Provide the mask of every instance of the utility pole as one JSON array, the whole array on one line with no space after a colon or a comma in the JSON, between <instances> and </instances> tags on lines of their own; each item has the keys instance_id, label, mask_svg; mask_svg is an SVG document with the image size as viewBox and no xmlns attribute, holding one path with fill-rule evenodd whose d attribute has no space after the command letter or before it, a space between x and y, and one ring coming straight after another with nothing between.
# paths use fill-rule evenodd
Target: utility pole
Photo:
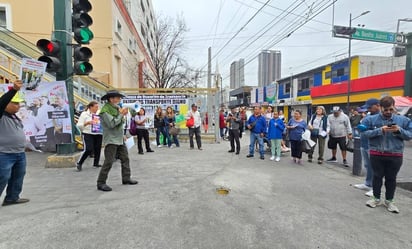
<instances>
[{"instance_id":1,"label":"utility pole","mask_svg":"<svg viewBox=\"0 0 412 249\"><path fill-rule=\"evenodd\" d=\"M412 96L412 61L411 63L412 57L412 33L409 33L405 35L406 41L406 64L405 71L404 90L404 96Z\"/></svg>"},{"instance_id":2,"label":"utility pole","mask_svg":"<svg viewBox=\"0 0 412 249\"><path fill-rule=\"evenodd\" d=\"M71 4L71 0L54 0L54 38L61 43L61 56L62 70L56 73L56 81L66 81L66 87L70 109L71 120L72 126L72 138L71 143L65 144L57 144L57 153L65 154L74 153L76 149L76 145L74 142L75 130L74 117L73 79L72 77L73 73L72 46L71 47L72 39L72 33L71 29L72 25Z\"/></svg>"}]
</instances>

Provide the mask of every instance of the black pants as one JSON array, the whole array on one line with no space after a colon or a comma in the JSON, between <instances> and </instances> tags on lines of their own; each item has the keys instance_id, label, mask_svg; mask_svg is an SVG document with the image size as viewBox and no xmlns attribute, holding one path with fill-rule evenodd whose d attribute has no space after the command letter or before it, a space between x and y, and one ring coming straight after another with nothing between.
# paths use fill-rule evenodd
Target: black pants
<instances>
[{"instance_id":1,"label":"black pants","mask_svg":"<svg viewBox=\"0 0 412 249\"><path fill-rule=\"evenodd\" d=\"M236 143L236 152L239 152L240 150L240 143L239 136L240 132L239 129L233 129L235 130L229 129L229 136L231 148L232 151L235 151L235 141Z\"/></svg>"},{"instance_id":2,"label":"black pants","mask_svg":"<svg viewBox=\"0 0 412 249\"><path fill-rule=\"evenodd\" d=\"M302 148L301 150L302 145L302 141L300 140L290 140L291 154L292 157L295 158L301 159L302 157Z\"/></svg>"},{"instance_id":3,"label":"black pants","mask_svg":"<svg viewBox=\"0 0 412 249\"><path fill-rule=\"evenodd\" d=\"M383 177L385 177L385 185L386 191L385 196L386 200L393 200L396 187L396 178L401 166L403 161L403 157L383 156L370 155L370 162L373 169L373 179L372 183L374 196L376 199L380 199L381 193L381 188L383 184Z\"/></svg>"},{"instance_id":4,"label":"black pants","mask_svg":"<svg viewBox=\"0 0 412 249\"><path fill-rule=\"evenodd\" d=\"M89 156L94 153L94 161L93 165L99 165L102 143L102 135L100 134L90 134L84 133L83 136L83 141L84 149L79 161L78 160L78 164L82 165L87 158Z\"/></svg>"},{"instance_id":5,"label":"black pants","mask_svg":"<svg viewBox=\"0 0 412 249\"><path fill-rule=\"evenodd\" d=\"M121 169L122 181L126 181L130 180L131 172L130 168L130 164L127 147L123 144L123 145L108 144L107 146L106 144L104 151L105 159L100 171L97 181L97 185L104 184L105 184L108 176L108 174L112 166L112 165L116 160L117 155L121 162Z\"/></svg>"},{"instance_id":6,"label":"black pants","mask_svg":"<svg viewBox=\"0 0 412 249\"><path fill-rule=\"evenodd\" d=\"M195 127L197 128L189 128L189 136L190 144L190 148L194 148L193 134L194 135L195 135L197 146L199 148L201 148L202 145L201 144L200 127Z\"/></svg>"},{"instance_id":7,"label":"black pants","mask_svg":"<svg viewBox=\"0 0 412 249\"><path fill-rule=\"evenodd\" d=\"M137 137L138 153L143 152L142 141L142 139L144 139L146 151L150 151L151 150L150 145L149 137L149 133L147 129L137 129Z\"/></svg>"}]
</instances>

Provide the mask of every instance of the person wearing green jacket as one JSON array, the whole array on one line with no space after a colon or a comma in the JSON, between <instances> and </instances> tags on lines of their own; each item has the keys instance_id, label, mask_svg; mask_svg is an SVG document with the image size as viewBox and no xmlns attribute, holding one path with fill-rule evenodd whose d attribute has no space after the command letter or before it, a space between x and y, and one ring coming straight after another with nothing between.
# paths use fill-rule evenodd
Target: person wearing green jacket
<instances>
[{"instance_id":1,"label":"person wearing green jacket","mask_svg":"<svg viewBox=\"0 0 412 249\"><path fill-rule=\"evenodd\" d=\"M104 153L105 159L100 171L97 181L97 189L103 191L110 191L113 189L105 183L113 163L115 162L116 158L120 158L121 164L122 184L136 185L138 181L131 179L131 172L129 162L128 150L125 144L125 139L123 127L124 125L124 118L128 112L128 108L120 108L119 105L121 98L125 96L114 90L110 90L100 99L108 101L102 108L100 112L101 122L103 129L103 142L105 145Z\"/></svg>"}]
</instances>

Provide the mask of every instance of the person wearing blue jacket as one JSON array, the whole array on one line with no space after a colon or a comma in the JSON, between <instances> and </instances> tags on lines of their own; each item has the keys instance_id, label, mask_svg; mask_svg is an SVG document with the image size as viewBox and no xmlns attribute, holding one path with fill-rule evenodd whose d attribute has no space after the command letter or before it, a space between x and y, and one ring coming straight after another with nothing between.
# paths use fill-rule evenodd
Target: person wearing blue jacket
<instances>
[{"instance_id":1,"label":"person wearing blue jacket","mask_svg":"<svg viewBox=\"0 0 412 249\"><path fill-rule=\"evenodd\" d=\"M383 184L383 178L385 178L385 205L388 211L395 213L399 213L399 209L394 204L394 195L396 188L396 178L403 161L404 141L412 140L412 123L410 119L404 116L396 115L395 100L390 96L385 96L380 101L381 113L365 117L360 128L361 134L367 137L369 141L369 150L370 160L373 170L373 179L372 183L373 191L373 195L372 199L366 202L366 205L373 208L381 204L381 188Z\"/></svg>"},{"instance_id":2,"label":"person wearing blue jacket","mask_svg":"<svg viewBox=\"0 0 412 249\"><path fill-rule=\"evenodd\" d=\"M270 141L271 145L271 150L272 156L269 160L275 160L276 162L280 161L282 135L285 128L284 122L283 121L279 116L278 112L276 111L274 112L273 113L273 118L269 120L268 131L268 132L267 136Z\"/></svg>"},{"instance_id":3,"label":"person wearing blue jacket","mask_svg":"<svg viewBox=\"0 0 412 249\"><path fill-rule=\"evenodd\" d=\"M289 120L289 121L286 127L288 129L290 142L291 146L291 154L292 158L295 163L301 164L302 152L301 145L302 147L302 135L307 127L307 123L302 118L302 112L299 110L295 110L293 114L293 118Z\"/></svg>"},{"instance_id":4,"label":"person wearing blue jacket","mask_svg":"<svg viewBox=\"0 0 412 249\"><path fill-rule=\"evenodd\" d=\"M257 139L259 145L260 159L264 160L264 148L263 137L265 137L265 134L267 130L266 118L261 115L261 107L254 107L254 115L250 116L247 122L247 127L250 131L250 138L249 153L246 158L249 158L254 157L254 146Z\"/></svg>"}]
</instances>

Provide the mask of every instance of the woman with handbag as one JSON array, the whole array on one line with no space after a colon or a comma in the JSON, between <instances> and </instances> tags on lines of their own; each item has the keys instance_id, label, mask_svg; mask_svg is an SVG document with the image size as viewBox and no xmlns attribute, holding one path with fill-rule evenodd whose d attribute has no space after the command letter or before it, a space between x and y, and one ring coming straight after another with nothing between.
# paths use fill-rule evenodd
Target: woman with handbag
<instances>
[{"instance_id":1,"label":"woman with handbag","mask_svg":"<svg viewBox=\"0 0 412 249\"><path fill-rule=\"evenodd\" d=\"M286 127L288 129L290 142L291 152L293 162L300 164L301 164L302 152L302 135L307 127L306 120L305 122L302 118L302 112L299 110L295 110L292 119L290 119Z\"/></svg>"},{"instance_id":2,"label":"woman with handbag","mask_svg":"<svg viewBox=\"0 0 412 249\"><path fill-rule=\"evenodd\" d=\"M163 145L166 146L168 136L165 131L165 125L164 114L162 109L159 105L159 108L158 106L154 115L154 126L156 133L156 143L158 148L161 148L162 146L160 140L160 134L164 135L163 136Z\"/></svg>"},{"instance_id":3,"label":"woman with handbag","mask_svg":"<svg viewBox=\"0 0 412 249\"><path fill-rule=\"evenodd\" d=\"M167 131L173 139L173 141L176 146L176 147L180 147L180 145L177 137L179 132L180 132L179 128L176 127L176 119L175 114L173 109L169 106L166 110L165 123L166 123ZM169 147L170 148L174 147L170 140Z\"/></svg>"},{"instance_id":4,"label":"woman with handbag","mask_svg":"<svg viewBox=\"0 0 412 249\"><path fill-rule=\"evenodd\" d=\"M308 128L311 132L311 140L318 144L318 164L322 164L324 159L323 158L325 146L325 142L327 134L327 125L328 125L326 112L324 107L319 105L316 109L316 113L312 115L312 116L309 122ZM312 162L313 158L314 150L316 146L314 146L312 150L308 153L308 162Z\"/></svg>"}]
</instances>

